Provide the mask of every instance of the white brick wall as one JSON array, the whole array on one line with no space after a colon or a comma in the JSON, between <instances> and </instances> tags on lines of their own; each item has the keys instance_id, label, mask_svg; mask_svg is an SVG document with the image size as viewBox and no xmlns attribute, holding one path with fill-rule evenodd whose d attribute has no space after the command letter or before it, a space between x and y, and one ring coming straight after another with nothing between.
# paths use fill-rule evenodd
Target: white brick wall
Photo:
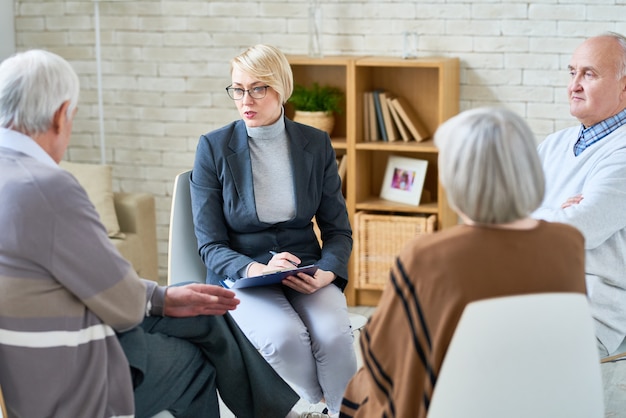
<instances>
[{"instance_id":1,"label":"white brick wall","mask_svg":"<svg viewBox=\"0 0 626 418\"><path fill-rule=\"evenodd\" d=\"M191 167L198 136L237 118L237 113L222 89L229 84L228 60L251 44L272 43L288 53L307 53L307 0L241 1L178 0L103 1L99 3L100 17L107 163L114 165L115 188L126 191L147 191L156 195L161 275L165 277L170 198L174 175ZM430 1L372 0L322 0L323 18L323 50L325 54L380 55L402 55L402 32L418 32L418 55L458 56L461 60L461 110L483 105L505 105L525 116L539 140L552 131L576 123L569 115L565 91L567 79L566 66L572 51L584 38L609 30L626 33L626 0L434 0ZM68 159L97 162L100 158L97 101L94 19L94 2L90 0L17 0L14 5L17 49L45 48L63 55L73 64L80 76L82 85L81 102Z\"/></svg>"}]
</instances>

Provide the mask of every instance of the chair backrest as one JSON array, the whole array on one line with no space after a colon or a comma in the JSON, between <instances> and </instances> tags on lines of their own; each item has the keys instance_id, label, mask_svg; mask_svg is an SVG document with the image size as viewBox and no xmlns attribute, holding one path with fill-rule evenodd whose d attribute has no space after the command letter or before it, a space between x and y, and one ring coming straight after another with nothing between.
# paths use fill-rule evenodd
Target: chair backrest
<instances>
[{"instance_id":1,"label":"chair backrest","mask_svg":"<svg viewBox=\"0 0 626 418\"><path fill-rule=\"evenodd\" d=\"M186 282L199 282L204 283L206 279L206 268L198 254L197 241L195 234L191 205L190 186L190 179L191 171L186 171L176 176L172 197L168 249L168 285Z\"/></svg>"},{"instance_id":2,"label":"chair backrest","mask_svg":"<svg viewBox=\"0 0 626 418\"><path fill-rule=\"evenodd\" d=\"M434 391L427 418L529 418L552 418L557 417L580 418L604 418L604 411L601 372L592 319L586 295L574 293L545 293L497 298L471 303L465 308L446 354Z\"/></svg>"},{"instance_id":3,"label":"chair backrest","mask_svg":"<svg viewBox=\"0 0 626 418\"><path fill-rule=\"evenodd\" d=\"M1 387L0 388L0 418L7 418L8 416L5 402Z\"/></svg>"}]
</instances>

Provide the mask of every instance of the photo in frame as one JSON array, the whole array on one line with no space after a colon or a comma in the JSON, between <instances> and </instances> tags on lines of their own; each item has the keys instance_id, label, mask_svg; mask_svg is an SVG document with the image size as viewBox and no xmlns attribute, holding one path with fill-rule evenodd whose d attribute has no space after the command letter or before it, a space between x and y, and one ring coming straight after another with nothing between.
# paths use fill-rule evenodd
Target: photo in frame
<instances>
[{"instance_id":1,"label":"photo in frame","mask_svg":"<svg viewBox=\"0 0 626 418\"><path fill-rule=\"evenodd\" d=\"M388 160L380 195L382 199L413 205L419 205L422 194L428 161L405 157L390 155Z\"/></svg>"}]
</instances>

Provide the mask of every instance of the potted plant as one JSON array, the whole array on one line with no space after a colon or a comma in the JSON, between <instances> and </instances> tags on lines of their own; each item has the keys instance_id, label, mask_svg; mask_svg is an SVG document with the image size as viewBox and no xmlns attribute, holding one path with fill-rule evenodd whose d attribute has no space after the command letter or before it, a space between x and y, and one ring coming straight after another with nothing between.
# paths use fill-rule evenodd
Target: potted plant
<instances>
[{"instance_id":1,"label":"potted plant","mask_svg":"<svg viewBox=\"0 0 626 418\"><path fill-rule=\"evenodd\" d=\"M310 125L326 131L330 135L334 126L334 114L342 112L341 103L343 99L343 93L340 89L330 86L321 86L315 81L309 88L298 84L294 86L293 92L288 101L293 107L295 111L294 121Z\"/></svg>"}]
</instances>

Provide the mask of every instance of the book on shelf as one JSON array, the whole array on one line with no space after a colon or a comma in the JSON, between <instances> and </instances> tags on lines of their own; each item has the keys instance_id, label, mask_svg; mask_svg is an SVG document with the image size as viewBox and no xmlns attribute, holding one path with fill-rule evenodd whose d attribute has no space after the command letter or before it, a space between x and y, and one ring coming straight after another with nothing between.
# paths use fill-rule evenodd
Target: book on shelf
<instances>
[{"instance_id":1,"label":"book on shelf","mask_svg":"<svg viewBox=\"0 0 626 418\"><path fill-rule=\"evenodd\" d=\"M366 92L367 96L367 104L369 116L369 130L370 136L369 134L370 141L377 141L381 139L381 137L378 131L378 126L376 113L373 95L373 92L369 91L370 92Z\"/></svg>"},{"instance_id":2,"label":"book on shelf","mask_svg":"<svg viewBox=\"0 0 626 418\"><path fill-rule=\"evenodd\" d=\"M388 99L394 97L389 93L382 90L379 94L380 102L386 134L388 142L391 142L399 140L399 133L395 123L392 117L390 112Z\"/></svg>"},{"instance_id":3,"label":"book on shelf","mask_svg":"<svg viewBox=\"0 0 626 418\"><path fill-rule=\"evenodd\" d=\"M364 92L363 95L363 138L365 142L372 141L371 134L370 124L370 120L372 116L370 112L369 101L368 95L371 95L371 92Z\"/></svg>"},{"instance_id":4,"label":"book on shelf","mask_svg":"<svg viewBox=\"0 0 626 418\"><path fill-rule=\"evenodd\" d=\"M381 103L380 94L383 91L379 90L374 90L373 94L376 116L378 130L380 137L383 141L388 141L388 138L385 125Z\"/></svg>"},{"instance_id":5,"label":"book on shelf","mask_svg":"<svg viewBox=\"0 0 626 418\"><path fill-rule=\"evenodd\" d=\"M394 98L387 98L388 103L390 112L393 120L398 130L400 136L403 141L407 142L411 140L411 135L402 120L397 111L393 105L392 100Z\"/></svg>"},{"instance_id":6,"label":"book on shelf","mask_svg":"<svg viewBox=\"0 0 626 418\"><path fill-rule=\"evenodd\" d=\"M404 123L416 141L420 142L428 138L429 136L428 132L412 108L408 101L401 97L392 98L392 103Z\"/></svg>"}]
</instances>

